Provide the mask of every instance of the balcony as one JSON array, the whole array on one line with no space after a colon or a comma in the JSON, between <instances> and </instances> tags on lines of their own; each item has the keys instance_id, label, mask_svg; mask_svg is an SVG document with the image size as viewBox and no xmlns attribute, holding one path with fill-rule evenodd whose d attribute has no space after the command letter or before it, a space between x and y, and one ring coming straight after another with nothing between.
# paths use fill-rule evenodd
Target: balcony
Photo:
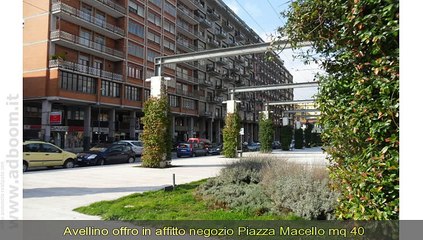
<instances>
[{"instance_id":1,"label":"balcony","mask_svg":"<svg viewBox=\"0 0 423 240\"><path fill-rule=\"evenodd\" d=\"M113 39L119 39L124 37L125 33L123 29L108 23L105 20L97 18L89 14L83 12L66 4L60 2L56 2L52 4L52 14L61 18L65 20L95 31L103 35Z\"/></svg>"},{"instance_id":2,"label":"balcony","mask_svg":"<svg viewBox=\"0 0 423 240\"><path fill-rule=\"evenodd\" d=\"M192 39L197 39L198 36L197 35L194 31L194 28L187 25L184 25L179 22L176 25L178 29L179 30L181 31L178 31L184 34L184 35L191 38Z\"/></svg>"},{"instance_id":3,"label":"balcony","mask_svg":"<svg viewBox=\"0 0 423 240\"><path fill-rule=\"evenodd\" d=\"M211 19L209 20L216 21L220 19L220 15L218 14L214 11L207 11L207 16Z\"/></svg>"},{"instance_id":4,"label":"balcony","mask_svg":"<svg viewBox=\"0 0 423 240\"><path fill-rule=\"evenodd\" d=\"M124 17L126 14L126 8L123 6L122 6L111 0L81 0L81 2L83 2L93 6L99 10L100 10L116 18L120 17Z\"/></svg>"},{"instance_id":5,"label":"balcony","mask_svg":"<svg viewBox=\"0 0 423 240\"><path fill-rule=\"evenodd\" d=\"M223 25L222 23L222 27L225 31L230 32L234 31L234 26L233 26L228 23L224 23Z\"/></svg>"},{"instance_id":6,"label":"balcony","mask_svg":"<svg viewBox=\"0 0 423 240\"><path fill-rule=\"evenodd\" d=\"M192 92L188 91L178 88L176 88L176 92L177 94L192 98L198 98L198 96L199 96L197 92L195 91Z\"/></svg>"},{"instance_id":7,"label":"balcony","mask_svg":"<svg viewBox=\"0 0 423 240\"><path fill-rule=\"evenodd\" d=\"M123 78L121 74L114 73L91 67L90 67L73 62L56 59L57 60L50 60L49 63L49 67L52 68L58 68L62 70L67 70L73 72L87 75L104 79L119 81L122 81Z\"/></svg>"},{"instance_id":8,"label":"balcony","mask_svg":"<svg viewBox=\"0 0 423 240\"><path fill-rule=\"evenodd\" d=\"M231 82L234 81L234 77L230 74L226 74L222 76L222 80L227 82Z\"/></svg>"},{"instance_id":9,"label":"balcony","mask_svg":"<svg viewBox=\"0 0 423 240\"><path fill-rule=\"evenodd\" d=\"M207 66L206 68L206 72L210 75L212 76L216 76L220 75L220 71L218 71L215 67L211 66Z\"/></svg>"},{"instance_id":10,"label":"balcony","mask_svg":"<svg viewBox=\"0 0 423 240\"><path fill-rule=\"evenodd\" d=\"M197 51L197 47L194 45L186 41L184 41L179 39L175 42L177 42L177 46L183 50L187 52L190 52Z\"/></svg>"},{"instance_id":11,"label":"balcony","mask_svg":"<svg viewBox=\"0 0 423 240\"><path fill-rule=\"evenodd\" d=\"M237 33L235 36L235 38L237 41L241 41L245 40L245 35L241 33Z\"/></svg>"},{"instance_id":12,"label":"balcony","mask_svg":"<svg viewBox=\"0 0 423 240\"><path fill-rule=\"evenodd\" d=\"M183 18L185 20L189 23L194 25L198 24L198 17L194 15L192 11L189 10L182 6L178 6L177 8L178 12L178 17Z\"/></svg>"},{"instance_id":13,"label":"balcony","mask_svg":"<svg viewBox=\"0 0 423 240\"><path fill-rule=\"evenodd\" d=\"M212 22L205 18L200 18L199 21L200 26L204 28L211 28L212 26Z\"/></svg>"},{"instance_id":14,"label":"balcony","mask_svg":"<svg viewBox=\"0 0 423 240\"><path fill-rule=\"evenodd\" d=\"M198 84L198 78L195 78L195 77L184 74L179 74L177 71L176 78L177 80L185 82L192 84L195 83L193 84Z\"/></svg>"},{"instance_id":15,"label":"balcony","mask_svg":"<svg viewBox=\"0 0 423 240\"><path fill-rule=\"evenodd\" d=\"M234 61L237 63L244 64L245 60L245 58L241 56L236 56L235 58L234 56Z\"/></svg>"},{"instance_id":16,"label":"balcony","mask_svg":"<svg viewBox=\"0 0 423 240\"><path fill-rule=\"evenodd\" d=\"M215 31L215 35L217 38L222 40L227 38L228 36L229 35L225 32L221 31Z\"/></svg>"},{"instance_id":17,"label":"balcony","mask_svg":"<svg viewBox=\"0 0 423 240\"><path fill-rule=\"evenodd\" d=\"M212 116L212 112L206 111L200 111L200 117L206 117L211 118Z\"/></svg>"},{"instance_id":18,"label":"balcony","mask_svg":"<svg viewBox=\"0 0 423 240\"><path fill-rule=\"evenodd\" d=\"M218 58L215 63L220 66L223 66L228 64L228 62L227 58Z\"/></svg>"},{"instance_id":19,"label":"balcony","mask_svg":"<svg viewBox=\"0 0 423 240\"><path fill-rule=\"evenodd\" d=\"M213 85L214 84L210 81L203 79L201 80L199 80L199 84L202 86L207 87L212 87Z\"/></svg>"},{"instance_id":20,"label":"balcony","mask_svg":"<svg viewBox=\"0 0 423 240\"><path fill-rule=\"evenodd\" d=\"M216 48L220 47L220 42L216 40L212 39L208 39L207 42L208 49L209 48Z\"/></svg>"},{"instance_id":21,"label":"balcony","mask_svg":"<svg viewBox=\"0 0 423 240\"><path fill-rule=\"evenodd\" d=\"M63 31L57 30L50 33L50 38L53 43L73 49L84 52L103 58L107 59L111 61L123 61L123 52L112 48L107 47L103 45L81 37Z\"/></svg>"}]
</instances>

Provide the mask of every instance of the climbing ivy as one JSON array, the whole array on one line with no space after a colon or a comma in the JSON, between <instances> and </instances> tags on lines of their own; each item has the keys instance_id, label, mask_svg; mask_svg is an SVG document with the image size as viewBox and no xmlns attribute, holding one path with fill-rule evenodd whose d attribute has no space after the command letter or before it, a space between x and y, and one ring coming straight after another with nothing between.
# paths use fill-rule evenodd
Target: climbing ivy
<instances>
[{"instance_id":1,"label":"climbing ivy","mask_svg":"<svg viewBox=\"0 0 423 240\"><path fill-rule=\"evenodd\" d=\"M237 140L239 135L241 123L240 125L240 118L237 113L228 113L225 120L225 126L223 130L223 134L224 156L230 158L234 158L236 157L236 153L238 141Z\"/></svg>"},{"instance_id":2,"label":"climbing ivy","mask_svg":"<svg viewBox=\"0 0 423 240\"><path fill-rule=\"evenodd\" d=\"M265 118L265 115L262 113L260 113L259 128L259 134L260 148L260 152L265 153L272 152L272 142L274 133L273 124L272 120L269 118Z\"/></svg>"},{"instance_id":3,"label":"climbing ivy","mask_svg":"<svg viewBox=\"0 0 423 240\"><path fill-rule=\"evenodd\" d=\"M170 113L167 95L162 91L161 97L151 97L145 102L144 109L145 116L141 119L144 126L143 132L141 138L143 142L144 149L143 153L142 162L143 167L155 168L160 167L160 163L166 159L170 159L171 144L170 123L169 116L170 118Z\"/></svg>"},{"instance_id":4,"label":"climbing ivy","mask_svg":"<svg viewBox=\"0 0 423 240\"><path fill-rule=\"evenodd\" d=\"M398 219L399 215L399 0L356 0L352 1L336 0L298 0L292 2L288 11L284 14L288 23L280 29L281 36L288 36L293 46L305 41L311 42L316 55L308 51L303 54L307 62L313 61L320 64L327 74L317 76L320 86L317 100L322 114L320 123L323 127L322 139L330 161L330 173L333 188L342 192L336 214L339 219L369 220Z\"/></svg>"}]
</instances>

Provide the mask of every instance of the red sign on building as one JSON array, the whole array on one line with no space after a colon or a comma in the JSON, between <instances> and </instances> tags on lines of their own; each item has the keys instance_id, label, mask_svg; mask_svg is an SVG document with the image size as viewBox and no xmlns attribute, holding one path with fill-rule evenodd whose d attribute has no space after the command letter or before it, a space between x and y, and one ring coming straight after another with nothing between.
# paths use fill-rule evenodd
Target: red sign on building
<instances>
[{"instance_id":1,"label":"red sign on building","mask_svg":"<svg viewBox=\"0 0 423 240\"><path fill-rule=\"evenodd\" d=\"M62 122L62 113L60 112L51 112L49 118L51 126L52 125L60 125Z\"/></svg>"}]
</instances>

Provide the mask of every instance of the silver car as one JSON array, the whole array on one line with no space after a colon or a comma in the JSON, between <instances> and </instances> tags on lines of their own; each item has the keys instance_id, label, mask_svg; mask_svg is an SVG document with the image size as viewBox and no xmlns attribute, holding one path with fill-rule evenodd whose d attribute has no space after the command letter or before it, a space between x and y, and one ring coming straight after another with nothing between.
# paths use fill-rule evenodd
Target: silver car
<instances>
[{"instance_id":1,"label":"silver car","mask_svg":"<svg viewBox=\"0 0 423 240\"><path fill-rule=\"evenodd\" d=\"M117 142L117 143L122 144L124 144L131 147L134 152L135 152L136 156L142 156L143 152L143 145L141 141L133 140L122 140Z\"/></svg>"}]
</instances>

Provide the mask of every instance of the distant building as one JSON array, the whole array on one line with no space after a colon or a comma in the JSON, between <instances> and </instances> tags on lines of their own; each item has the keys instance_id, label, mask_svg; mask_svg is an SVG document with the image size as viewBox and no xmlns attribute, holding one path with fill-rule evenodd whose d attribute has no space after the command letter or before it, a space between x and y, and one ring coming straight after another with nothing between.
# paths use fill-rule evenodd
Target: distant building
<instances>
[{"instance_id":1,"label":"distant building","mask_svg":"<svg viewBox=\"0 0 423 240\"><path fill-rule=\"evenodd\" d=\"M294 116L295 120L301 122L299 123L304 124L308 122L311 123L316 123L320 115L320 111L318 111L318 105L315 103L302 103L300 104L296 104L294 108L294 110L305 110L307 111L302 111L296 112ZM312 111L312 110L316 110L317 111Z\"/></svg>"},{"instance_id":2,"label":"distant building","mask_svg":"<svg viewBox=\"0 0 423 240\"><path fill-rule=\"evenodd\" d=\"M139 120L143 115L143 104L150 95L150 83L144 80L154 75L154 57L263 42L260 37L220 0L27 0L24 4L23 68L24 116L24 139L40 138L48 141L52 140L62 147L79 147L102 141L111 141L119 139L136 139L144 127ZM164 67L164 75L176 79L176 83L169 87L169 99L172 115L172 133L175 141L182 141L194 136L208 139L214 142L221 142L226 108L221 102L228 99L228 88L292 82L293 78L278 57L271 61L265 61L265 54L252 54L243 56L209 59L203 61L189 62ZM293 90L285 90L240 94L236 97L242 101L240 114L246 137L258 140L258 112L263 110L263 101L293 100ZM272 109L277 118L282 116L283 107ZM50 121L53 115L56 121Z\"/></svg>"}]
</instances>

